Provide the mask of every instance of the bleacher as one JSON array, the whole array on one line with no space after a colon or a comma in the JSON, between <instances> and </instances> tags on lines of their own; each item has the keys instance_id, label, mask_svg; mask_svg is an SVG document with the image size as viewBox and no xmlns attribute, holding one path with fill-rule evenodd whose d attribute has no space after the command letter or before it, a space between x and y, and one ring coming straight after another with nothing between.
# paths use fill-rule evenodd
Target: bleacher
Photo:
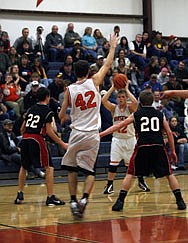
<instances>
[{"instance_id":1,"label":"bleacher","mask_svg":"<svg viewBox=\"0 0 188 243\"><path fill-rule=\"evenodd\" d=\"M111 142L101 142L99 151L96 163L96 172L99 173L107 173L108 165L110 158L110 152ZM19 167L14 163L9 163L5 162L2 160L0 160L0 178L3 179L14 179L18 177ZM63 157L59 156L58 148L56 144L52 144L51 146L51 150L52 158L54 166L55 171L55 175L57 175L61 174L62 169L61 168L61 162L62 158Z\"/></svg>"}]
</instances>

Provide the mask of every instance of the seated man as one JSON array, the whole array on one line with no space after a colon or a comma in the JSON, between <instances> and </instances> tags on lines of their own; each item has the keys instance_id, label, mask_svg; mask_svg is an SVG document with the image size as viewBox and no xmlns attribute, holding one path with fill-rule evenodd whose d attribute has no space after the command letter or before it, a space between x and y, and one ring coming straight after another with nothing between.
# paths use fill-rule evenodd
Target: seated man
<instances>
[{"instance_id":1,"label":"seated man","mask_svg":"<svg viewBox=\"0 0 188 243\"><path fill-rule=\"evenodd\" d=\"M0 158L4 160L5 162L16 163L20 168L21 162L21 157L19 143L20 141L16 136L12 130L13 130L13 121L8 119L5 119L3 123L3 126L2 131L0 134L0 140L1 154ZM42 178L46 177L45 176L45 173L43 172L38 168L30 168L33 173Z\"/></svg>"}]
</instances>

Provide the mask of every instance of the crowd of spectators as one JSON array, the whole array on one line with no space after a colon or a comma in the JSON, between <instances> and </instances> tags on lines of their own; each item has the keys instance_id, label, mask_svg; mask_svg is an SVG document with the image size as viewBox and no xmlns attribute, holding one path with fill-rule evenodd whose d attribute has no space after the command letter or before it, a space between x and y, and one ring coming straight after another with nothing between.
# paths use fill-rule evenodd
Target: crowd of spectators
<instances>
[{"instance_id":1,"label":"crowd of spectators","mask_svg":"<svg viewBox=\"0 0 188 243\"><path fill-rule=\"evenodd\" d=\"M102 31L98 28L94 30L89 26L85 28L83 36L74 31L74 23L69 23L63 37L60 33L57 25L53 25L50 32L45 37L43 33L44 29L41 25L36 27L36 33L32 36L26 26L22 30L22 35L11 43L10 42L8 33L2 29L0 36L0 121L9 119L15 122L21 118L30 106L37 102L35 94L38 87L45 86L49 88L51 93L50 107L54 112L58 130L60 133L66 123L62 124L58 118L58 111L61 106L65 89L69 84L76 82L76 77L74 73L74 63L79 60L87 60L90 64L90 71L88 75L90 77L100 69L105 61L109 51L109 42L107 37L103 35ZM184 100L180 98L174 98L169 101L164 100L160 101L160 92L169 89L188 89L188 52L186 47L179 37L172 35L168 38L164 38L160 31L153 31L151 36L145 31L142 33L137 33L134 40L129 40L119 26L114 26L113 30L120 38L119 43L115 51L114 62L111 68L105 78L101 88L102 93L110 88L113 81L113 77L118 73L122 73L127 75L130 81L130 91L138 98L140 91L144 89L150 89L154 93L156 98L155 105L156 109L160 109L164 114L168 120L174 115L179 118L183 126L184 108ZM62 64L58 71L52 78L48 76L49 66L52 63L61 62ZM101 109L103 121L108 120L104 118L106 112L102 107ZM101 126L107 128L106 123ZM112 99L116 99L114 93ZM107 121L110 125L112 123Z\"/></svg>"}]
</instances>

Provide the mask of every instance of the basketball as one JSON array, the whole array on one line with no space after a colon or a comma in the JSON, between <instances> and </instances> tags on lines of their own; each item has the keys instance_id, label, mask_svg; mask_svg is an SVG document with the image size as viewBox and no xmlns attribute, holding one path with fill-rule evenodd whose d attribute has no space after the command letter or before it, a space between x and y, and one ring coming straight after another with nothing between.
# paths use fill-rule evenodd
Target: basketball
<instances>
[{"instance_id":1,"label":"basketball","mask_svg":"<svg viewBox=\"0 0 188 243\"><path fill-rule=\"evenodd\" d=\"M127 76L125 74L119 73L120 74L116 74L113 79L114 87L114 88L118 90L119 89L125 88L126 84L128 80Z\"/></svg>"}]
</instances>

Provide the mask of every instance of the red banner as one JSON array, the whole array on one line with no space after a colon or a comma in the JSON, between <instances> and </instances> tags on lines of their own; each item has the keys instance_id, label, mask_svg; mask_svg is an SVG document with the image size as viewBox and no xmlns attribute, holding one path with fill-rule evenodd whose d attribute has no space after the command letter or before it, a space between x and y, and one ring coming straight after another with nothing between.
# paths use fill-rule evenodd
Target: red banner
<instances>
[{"instance_id":1,"label":"red banner","mask_svg":"<svg viewBox=\"0 0 188 243\"><path fill-rule=\"evenodd\" d=\"M37 7L38 7L43 0L37 0L36 8Z\"/></svg>"}]
</instances>

